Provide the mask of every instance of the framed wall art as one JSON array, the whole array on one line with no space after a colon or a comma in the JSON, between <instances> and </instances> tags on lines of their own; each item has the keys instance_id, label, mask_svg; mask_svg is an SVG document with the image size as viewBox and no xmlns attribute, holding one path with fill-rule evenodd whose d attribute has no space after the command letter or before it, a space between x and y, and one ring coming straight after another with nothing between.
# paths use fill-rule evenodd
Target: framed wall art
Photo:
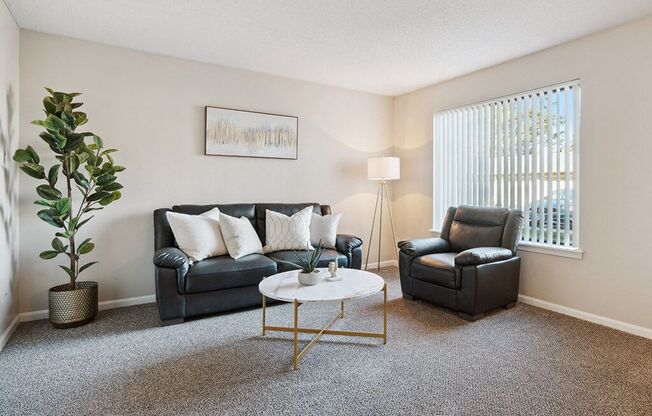
<instances>
[{"instance_id":1,"label":"framed wall art","mask_svg":"<svg viewBox=\"0 0 652 416\"><path fill-rule=\"evenodd\" d=\"M290 159L298 159L298 117L258 112L207 106L205 117L205 155Z\"/></svg>"}]
</instances>

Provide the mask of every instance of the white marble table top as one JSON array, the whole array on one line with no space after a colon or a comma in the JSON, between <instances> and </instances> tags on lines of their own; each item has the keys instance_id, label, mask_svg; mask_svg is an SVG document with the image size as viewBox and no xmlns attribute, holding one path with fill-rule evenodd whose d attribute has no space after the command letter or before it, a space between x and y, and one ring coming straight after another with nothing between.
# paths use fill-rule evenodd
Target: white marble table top
<instances>
[{"instance_id":1,"label":"white marble table top","mask_svg":"<svg viewBox=\"0 0 652 416\"><path fill-rule=\"evenodd\" d=\"M382 290L385 283L382 277L370 272L355 269L339 268L337 274L343 278L338 281L330 281L326 279L330 274L327 269L320 268L321 281L314 286L303 286L298 283L298 270L279 273L266 278L259 284L259 291L264 295L270 298L283 301L292 302L296 299L300 302L308 302L339 301L372 295Z\"/></svg>"}]
</instances>

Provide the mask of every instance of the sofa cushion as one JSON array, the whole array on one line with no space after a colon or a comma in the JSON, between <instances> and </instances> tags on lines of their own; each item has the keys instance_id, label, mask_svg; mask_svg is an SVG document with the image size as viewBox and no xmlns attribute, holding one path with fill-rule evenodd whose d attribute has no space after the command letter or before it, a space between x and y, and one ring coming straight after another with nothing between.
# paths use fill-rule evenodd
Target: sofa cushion
<instances>
[{"instance_id":1,"label":"sofa cushion","mask_svg":"<svg viewBox=\"0 0 652 416\"><path fill-rule=\"evenodd\" d=\"M280 251L269 253L266 255L273 259L278 260L278 271L281 272L297 269L292 265L283 262L286 261L297 263L298 261L292 250ZM331 249L324 249L318 263L318 267L328 267L328 264L336 259L339 267L347 267L348 263L347 257L343 254ZM311 252L306 250L301 251L296 251L299 256L303 258L307 258Z\"/></svg>"},{"instance_id":2,"label":"sofa cushion","mask_svg":"<svg viewBox=\"0 0 652 416\"><path fill-rule=\"evenodd\" d=\"M415 259L412 264L411 276L422 281L454 289L459 287L460 283L459 271L455 267L455 257L458 253L451 252L447 253L440 253L421 256Z\"/></svg>"},{"instance_id":3,"label":"sofa cushion","mask_svg":"<svg viewBox=\"0 0 652 416\"><path fill-rule=\"evenodd\" d=\"M197 293L218 290L241 287L258 285L263 278L277 273L277 267L276 262L260 254L251 254L235 260L229 256L213 257L193 264L186 276L185 281L185 289L186 293Z\"/></svg>"}]
</instances>

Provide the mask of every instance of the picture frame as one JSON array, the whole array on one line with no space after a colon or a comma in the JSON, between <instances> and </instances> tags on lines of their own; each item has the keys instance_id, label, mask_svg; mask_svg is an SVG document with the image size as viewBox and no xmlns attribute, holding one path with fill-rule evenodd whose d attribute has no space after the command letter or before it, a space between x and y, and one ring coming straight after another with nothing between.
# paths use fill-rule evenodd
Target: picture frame
<instances>
[{"instance_id":1,"label":"picture frame","mask_svg":"<svg viewBox=\"0 0 652 416\"><path fill-rule=\"evenodd\" d=\"M212 156L226 156L298 160L298 117L285 115L212 106L205 106L205 155Z\"/></svg>"}]
</instances>

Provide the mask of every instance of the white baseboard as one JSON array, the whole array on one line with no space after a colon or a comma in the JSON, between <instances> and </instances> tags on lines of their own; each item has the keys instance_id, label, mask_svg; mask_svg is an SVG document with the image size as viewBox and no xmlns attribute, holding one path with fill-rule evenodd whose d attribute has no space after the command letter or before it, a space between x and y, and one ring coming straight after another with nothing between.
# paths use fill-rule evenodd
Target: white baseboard
<instances>
[{"instance_id":1,"label":"white baseboard","mask_svg":"<svg viewBox=\"0 0 652 416\"><path fill-rule=\"evenodd\" d=\"M3 351L2 350L15 330L17 328L20 321L20 316L18 313L14 318L9 325L0 336L0 351Z\"/></svg>"},{"instance_id":2,"label":"white baseboard","mask_svg":"<svg viewBox=\"0 0 652 416\"><path fill-rule=\"evenodd\" d=\"M142 304L153 303L155 302L155 295L147 295L145 296L135 297L113 300L103 301L99 302L99 310L105 310L110 309L130 306ZM20 322L25 322L43 319L48 319L48 309L29 312L26 312L19 314Z\"/></svg>"},{"instance_id":3,"label":"white baseboard","mask_svg":"<svg viewBox=\"0 0 652 416\"><path fill-rule=\"evenodd\" d=\"M385 260L380 262L380 267L386 267L393 266L398 267L398 261L396 260ZM378 262L369 262L368 267L368 269L372 270L377 268Z\"/></svg>"},{"instance_id":4,"label":"white baseboard","mask_svg":"<svg viewBox=\"0 0 652 416\"><path fill-rule=\"evenodd\" d=\"M525 295L519 295L518 300L523 303L571 316L579 319L591 322L611 328L632 334L646 338L652 339L652 329L627 323L613 319L571 308Z\"/></svg>"}]
</instances>

